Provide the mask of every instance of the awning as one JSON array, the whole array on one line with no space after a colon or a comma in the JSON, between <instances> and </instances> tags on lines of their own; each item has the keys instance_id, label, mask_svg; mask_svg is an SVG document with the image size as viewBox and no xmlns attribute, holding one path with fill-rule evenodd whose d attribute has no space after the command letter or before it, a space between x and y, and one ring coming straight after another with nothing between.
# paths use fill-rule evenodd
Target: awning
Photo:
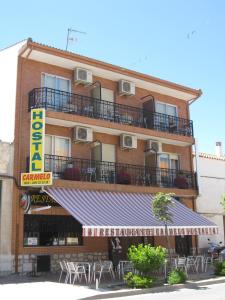
<instances>
[{"instance_id":1,"label":"awning","mask_svg":"<svg viewBox=\"0 0 225 300\"><path fill-rule=\"evenodd\" d=\"M152 202L154 195L141 193L127 193L96 191L91 191L63 188L47 188L45 191L78 221L82 224L83 232L83 236L161 236L165 235L165 229L163 223L158 221L154 216L152 210ZM197 213L189 209L174 199L175 206L170 208L173 218L173 223L168 224L168 231L170 236L181 235L210 235L218 233L218 227L213 223L208 220Z\"/></svg>"}]
</instances>

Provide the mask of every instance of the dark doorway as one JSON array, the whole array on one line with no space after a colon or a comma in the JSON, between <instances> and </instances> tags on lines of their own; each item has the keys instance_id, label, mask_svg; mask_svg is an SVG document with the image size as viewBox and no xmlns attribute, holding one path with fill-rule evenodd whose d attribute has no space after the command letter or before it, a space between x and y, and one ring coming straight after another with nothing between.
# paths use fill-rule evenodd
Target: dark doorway
<instances>
[{"instance_id":1,"label":"dark doorway","mask_svg":"<svg viewBox=\"0 0 225 300\"><path fill-rule=\"evenodd\" d=\"M128 249L131 245L135 245L136 246L139 244L149 244L152 246L154 246L154 237L149 237L145 236L147 237L120 237L119 240L120 249L119 254L119 260L127 260L127 257ZM114 242L114 237L113 239L109 238L109 256L111 260L112 258L112 246Z\"/></svg>"},{"instance_id":2,"label":"dark doorway","mask_svg":"<svg viewBox=\"0 0 225 300\"><path fill-rule=\"evenodd\" d=\"M187 235L183 236L176 236L175 239L175 247L176 253L180 255L181 256L186 256L191 255L192 241L192 236L188 236Z\"/></svg>"}]
</instances>

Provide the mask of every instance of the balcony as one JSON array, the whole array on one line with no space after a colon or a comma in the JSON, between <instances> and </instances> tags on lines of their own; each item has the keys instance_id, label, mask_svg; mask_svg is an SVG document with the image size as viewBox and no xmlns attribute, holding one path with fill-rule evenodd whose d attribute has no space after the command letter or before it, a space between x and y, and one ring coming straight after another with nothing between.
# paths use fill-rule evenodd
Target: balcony
<instances>
[{"instance_id":1,"label":"balcony","mask_svg":"<svg viewBox=\"0 0 225 300\"><path fill-rule=\"evenodd\" d=\"M139 165L135 165L102 161L97 161L85 159L66 157L51 155L45 155L45 171L52 171L55 179L73 180L87 182L95 182L113 184L136 185L141 186L174 188L189 189L197 189L196 182L196 177L194 173L187 171L183 171L172 169L149 168Z\"/></svg>"},{"instance_id":2,"label":"balcony","mask_svg":"<svg viewBox=\"0 0 225 300\"><path fill-rule=\"evenodd\" d=\"M193 124L191 120L176 117L164 114L148 111L143 109L111 102L77 94L62 91L43 87L45 88L34 88L29 94L29 109L36 108L45 108L46 110L57 111L97 119L144 128L186 136L193 137Z\"/></svg>"}]
</instances>

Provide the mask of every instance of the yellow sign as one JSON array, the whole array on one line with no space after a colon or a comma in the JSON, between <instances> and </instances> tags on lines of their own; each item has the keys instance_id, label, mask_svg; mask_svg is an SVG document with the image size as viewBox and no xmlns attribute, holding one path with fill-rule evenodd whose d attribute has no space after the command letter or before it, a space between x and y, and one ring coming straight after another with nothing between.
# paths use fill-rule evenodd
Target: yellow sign
<instances>
[{"instance_id":1,"label":"yellow sign","mask_svg":"<svg viewBox=\"0 0 225 300\"><path fill-rule=\"evenodd\" d=\"M32 109L31 112L31 123L30 144L30 172L33 173L37 173L44 172L44 150L45 128L45 109Z\"/></svg>"},{"instance_id":2,"label":"yellow sign","mask_svg":"<svg viewBox=\"0 0 225 300\"><path fill-rule=\"evenodd\" d=\"M34 172L36 173L21 173L21 186L25 186L48 185L52 185L52 172L46 172L38 173Z\"/></svg>"}]
</instances>

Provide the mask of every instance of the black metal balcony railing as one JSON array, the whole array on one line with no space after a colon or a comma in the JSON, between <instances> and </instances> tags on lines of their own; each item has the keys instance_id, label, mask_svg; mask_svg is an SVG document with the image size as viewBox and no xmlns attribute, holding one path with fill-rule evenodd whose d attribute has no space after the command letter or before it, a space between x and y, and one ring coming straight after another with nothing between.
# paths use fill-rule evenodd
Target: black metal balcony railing
<instances>
[{"instance_id":1,"label":"black metal balcony railing","mask_svg":"<svg viewBox=\"0 0 225 300\"><path fill-rule=\"evenodd\" d=\"M77 94L62 91L44 87L45 88L34 88L29 94L29 109L43 107L49 110L59 111L88 117L97 119L101 119L113 122L145 128L187 136L193 136L193 124L191 120L176 117L164 114L148 111L143 109L111 102Z\"/></svg>"},{"instance_id":2,"label":"black metal balcony railing","mask_svg":"<svg viewBox=\"0 0 225 300\"><path fill-rule=\"evenodd\" d=\"M103 161L99 161L84 159L59 156L49 155L45 155L45 171L52 171L54 178L59 178L67 180L98 182L117 184L124 184L144 186L156 186L173 188L196 189L196 177L194 173L187 171L180 171L173 169L147 168L143 166L120 163L116 163Z\"/></svg>"}]
</instances>

